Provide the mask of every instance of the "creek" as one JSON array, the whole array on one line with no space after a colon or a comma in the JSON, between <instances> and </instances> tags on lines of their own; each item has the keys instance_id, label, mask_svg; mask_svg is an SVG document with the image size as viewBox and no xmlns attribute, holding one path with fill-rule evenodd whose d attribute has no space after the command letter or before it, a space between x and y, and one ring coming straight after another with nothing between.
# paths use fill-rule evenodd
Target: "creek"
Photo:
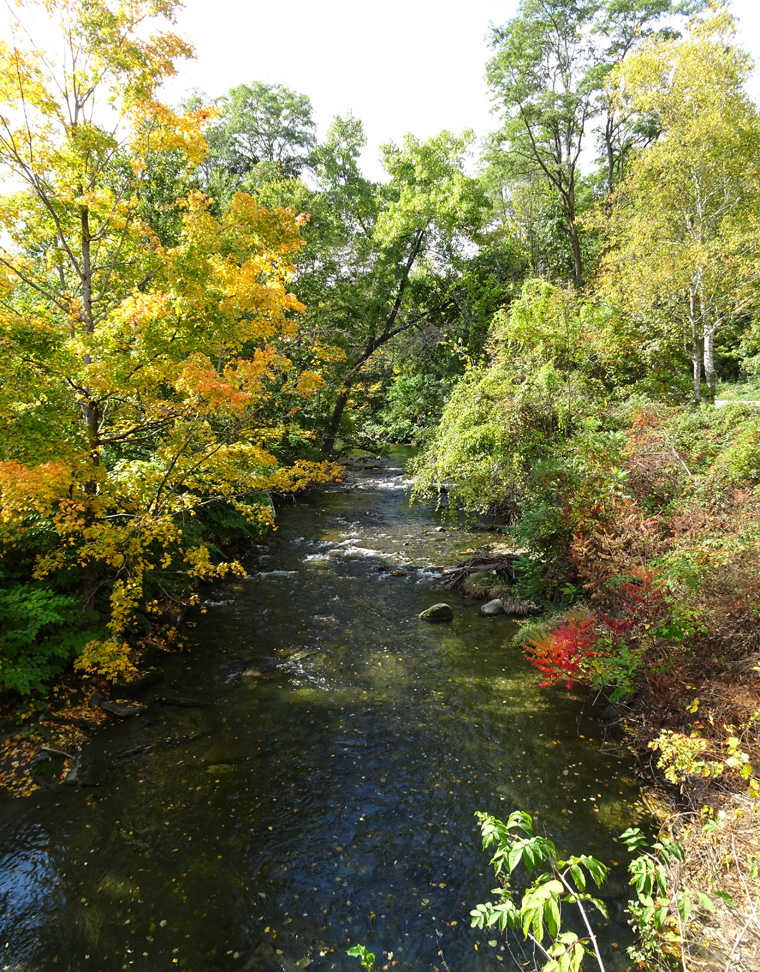
<instances>
[{"instance_id":1,"label":"creek","mask_svg":"<svg viewBox=\"0 0 760 972\"><path fill-rule=\"evenodd\" d=\"M280 512L278 531L248 561L249 575L204 591L206 611L193 614L192 652L167 657L164 680L139 697L145 712L109 728L86 748L80 786L65 786L0 805L0 969L16 972L170 972L281 972L293 969L359 971L358 960L345 955L350 944L363 943L377 955L376 969L484 972L513 966L500 934L471 930L469 910L489 897L495 884L473 812L481 809L504 819L517 807L528 811L563 852L590 853L608 863L624 859L615 838L638 813L632 763L624 750L603 742L603 730L586 695L561 689L540 690L539 677L510 642L515 626L506 617L481 618L478 602L436 590L437 566L456 561L483 542L483 534L444 525L424 504L410 507L401 459L356 462L342 483L314 490ZM608 972L628 969L625 868L621 863L603 893L613 918L601 935ZM455 608L453 622L433 625L417 618L419 611L443 599ZM166 705L166 697L198 703L192 706Z\"/></svg>"}]
</instances>

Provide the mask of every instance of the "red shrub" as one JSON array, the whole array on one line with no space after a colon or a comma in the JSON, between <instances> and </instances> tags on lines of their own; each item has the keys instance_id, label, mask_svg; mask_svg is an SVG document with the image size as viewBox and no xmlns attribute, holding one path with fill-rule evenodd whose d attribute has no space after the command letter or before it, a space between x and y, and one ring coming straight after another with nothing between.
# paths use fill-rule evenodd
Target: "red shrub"
<instances>
[{"instance_id":1,"label":"red shrub","mask_svg":"<svg viewBox=\"0 0 760 972\"><path fill-rule=\"evenodd\" d=\"M545 681L541 683L541 687L549 687L564 678L568 689L572 688L573 679L583 679L590 662L599 653L595 650L601 634L597 629L598 618L596 614L584 608L576 608L567 612L562 622L544 637L528 640L526 651L530 663L545 676Z\"/></svg>"}]
</instances>

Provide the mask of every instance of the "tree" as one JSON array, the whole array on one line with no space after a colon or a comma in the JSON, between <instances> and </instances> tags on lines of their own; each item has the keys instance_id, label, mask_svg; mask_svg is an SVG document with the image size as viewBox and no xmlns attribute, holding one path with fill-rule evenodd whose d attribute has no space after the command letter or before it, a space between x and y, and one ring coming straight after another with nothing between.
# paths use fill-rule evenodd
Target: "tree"
<instances>
[{"instance_id":1,"label":"tree","mask_svg":"<svg viewBox=\"0 0 760 972\"><path fill-rule=\"evenodd\" d=\"M286 352L297 331L291 316L302 308L288 288L292 257L301 245L298 222L289 212L263 210L249 195L237 194L218 218L210 213L208 200L183 181L205 154L202 108L179 116L154 99L158 86L190 48L154 19L174 20L177 0L46 0L45 9L59 31L66 55L59 70L43 48L2 45L0 52L0 161L19 190L0 200L0 222L6 242L0 254L0 405L8 420L1 441L0 496L4 553L23 542L35 548L34 577L79 578L84 608L101 608L108 593L108 634L89 643L79 664L114 676L131 668L124 633L152 578L169 571L188 581L221 572L192 526L195 515L208 503L226 501L256 523L272 519L267 489L290 489L327 473L323 467L280 468L268 450L302 400L316 389L317 375L296 373ZM162 240L142 215L145 181L168 153L179 176L177 231Z\"/></svg>"},{"instance_id":2,"label":"tree","mask_svg":"<svg viewBox=\"0 0 760 972\"><path fill-rule=\"evenodd\" d=\"M574 281L579 287L584 277L580 238L577 221L577 188L580 158L585 136L595 109L595 89L593 48L590 32L598 5L596 0L523 0L517 17L501 28L493 28L492 44L499 51L488 65L488 81L504 111L505 124L497 139L499 145L506 143L520 165L527 172L538 170L551 186L562 206L563 228L571 247Z\"/></svg>"},{"instance_id":3,"label":"tree","mask_svg":"<svg viewBox=\"0 0 760 972\"><path fill-rule=\"evenodd\" d=\"M451 323L470 299L467 285L455 297L448 291L461 272L464 237L476 230L485 199L477 183L464 174L463 163L471 138L443 134L422 144L409 136L402 147L386 146L384 152L391 179L383 186L363 178L358 161L366 140L360 120L350 116L334 119L324 142L311 151L309 165L316 184L269 170L260 180L254 171L246 178L258 200L309 213L302 233L307 244L296 257L296 287L306 307L298 342L292 349L300 367L325 373L330 378L306 420L322 434L324 447L329 454L359 379L400 334Z\"/></svg>"},{"instance_id":4,"label":"tree","mask_svg":"<svg viewBox=\"0 0 760 972\"><path fill-rule=\"evenodd\" d=\"M222 169L238 187L247 178L298 177L308 163L316 141L316 127L309 98L282 85L256 81L248 85L238 85L214 102L220 116L208 132L209 156L204 166L206 177Z\"/></svg>"},{"instance_id":5,"label":"tree","mask_svg":"<svg viewBox=\"0 0 760 972\"><path fill-rule=\"evenodd\" d=\"M422 142L407 134L401 147L390 143L383 147L384 164L391 180L371 190L354 168L358 143L354 140L352 169L343 168L337 181L332 176L330 192L343 211L342 222L350 230L338 244L339 261L334 263L331 284L316 315L332 324L332 340L345 356L335 378L337 389L325 438L325 451L331 452L354 382L375 353L404 331L437 321L455 303L450 291L457 276L456 263L467 237L479 229L485 200L478 183L464 173L463 163L472 135L457 136L446 132ZM330 171L323 162L322 175L330 177Z\"/></svg>"},{"instance_id":6,"label":"tree","mask_svg":"<svg viewBox=\"0 0 760 972\"><path fill-rule=\"evenodd\" d=\"M622 63L645 39L653 37L672 39L678 36L673 24L680 18L692 16L708 5L706 0L612 0L607 0L600 9L595 32L599 39L602 69L599 73L600 86L598 94L604 125L599 127L599 142L605 173L606 192L609 196L623 178L627 161L634 148L650 143L657 134L656 118L646 112L638 114L627 112L621 113L613 100L604 97L603 83L615 66Z\"/></svg>"},{"instance_id":7,"label":"tree","mask_svg":"<svg viewBox=\"0 0 760 972\"><path fill-rule=\"evenodd\" d=\"M609 249L603 265L601 286L644 330L673 331L688 344L692 361L694 399L699 402L702 365L710 392L715 392L714 339L716 330L758 306L757 278L760 271L760 116L744 86L751 66L748 57L733 44L734 22L725 11L693 24L692 34L684 40L652 39L614 73L611 96L620 110L655 114L660 133L656 141L633 160L630 174L622 184L609 223Z\"/></svg>"},{"instance_id":8,"label":"tree","mask_svg":"<svg viewBox=\"0 0 760 972\"><path fill-rule=\"evenodd\" d=\"M509 154L508 175L517 182L532 184L545 180L560 207L562 230L569 245L574 285L584 282L584 256L578 217L583 208L580 166L585 148L604 112L604 124L596 128L602 146L608 192L621 176L623 163L637 139L652 137L648 119L625 115L625 124L616 111L602 97L605 78L614 65L626 58L641 39L660 29L668 19L702 5L698 0L677 3L665 0L522 0L517 16L502 27L493 29L491 41L496 53L488 65L487 76L497 105L502 109L504 125L491 140L491 159L505 151Z\"/></svg>"}]
</instances>

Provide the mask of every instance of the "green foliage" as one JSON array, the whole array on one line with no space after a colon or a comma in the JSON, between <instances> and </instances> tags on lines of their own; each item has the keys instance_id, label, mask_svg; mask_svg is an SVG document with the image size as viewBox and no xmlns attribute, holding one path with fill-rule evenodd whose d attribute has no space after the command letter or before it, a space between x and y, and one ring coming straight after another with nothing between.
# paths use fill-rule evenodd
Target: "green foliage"
<instances>
[{"instance_id":1,"label":"green foliage","mask_svg":"<svg viewBox=\"0 0 760 972\"><path fill-rule=\"evenodd\" d=\"M503 126L491 139L487 180L492 195L502 204L506 223L521 236L529 250L534 272L549 271L581 285L599 246L580 219L600 195L609 194L620 179L633 148L653 138L653 120L644 113L622 113L605 104L602 93L609 71L646 38L656 33L666 17L689 13L705 4L664 0L583 0L521 0L516 16L503 26L492 28L492 43L495 53L488 65L488 79L494 98L503 111ZM590 179L582 179L577 164L593 130L598 134L601 167Z\"/></svg>"},{"instance_id":2,"label":"green foliage","mask_svg":"<svg viewBox=\"0 0 760 972\"><path fill-rule=\"evenodd\" d=\"M282 85L256 82L238 85L216 101L220 119L208 131L209 155L203 169L211 182L223 172L235 182L251 176L263 181L298 176L307 164L315 144L315 125L309 98Z\"/></svg>"},{"instance_id":3,"label":"green foliage","mask_svg":"<svg viewBox=\"0 0 760 972\"><path fill-rule=\"evenodd\" d=\"M594 673L591 680L593 686L605 689L611 702L631 698L640 682L645 666L645 656L643 648L630 646L624 641L620 641L614 650L600 651L599 656L594 660L593 667Z\"/></svg>"},{"instance_id":4,"label":"green foliage","mask_svg":"<svg viewBox=\"0 0 760 972\"><path fill-rule=\"evenodd\" d=\"M385 407L362 426L364 434L381 442L418 443L439 421L449 386L446 380L433 375L412 373L396 375L388 391Z\"/></svg>"},{"instance_id":5,"label":"green foliage","mask_svg":"<svg viewBox=\"0 0 760 972\"><path fill-rule=\"evenodd\" d=\"M753 375L742 381L732 381L718 382L716 390L716 400L724 400L734 402L750 401L751 402L760 401L760 381L758 376ZM760 364L760 357L757 362Z\"/></svg>"},{"instance_id":6,"label":"green foliage","mask_svg":"<svg viewBox=\"0 0 760 972\"><path fill-rule=\"evenodd\" d=\"M0 690L13 691L23 696L44 691L47 680L63 671L72 660L97 633L92 630L82 630L84 620L80 599L74 596L57 593L46 587L33 584L14 584L0 589Z\"/></svg>"},{"instance_id":7,"label":"green foliage","mask_svg":"<svg viewBox=\"0 0 760 972\"><path fill-rule=\"evenodd\" d=\"M633 318L664 337L679 330L691 351L694 401L700 401L702 368L712 396L716 387L715 336L719 329L755 312L757 306L758 234L760 115L746 87L751 61L735 42L736 24L725 9L714 8L705 19L693 22L690 36L683 39L657 38L644 43L638 53L625 59L612 74L609 99L621 113L648 112L658 119L659 137L634 160L613 205L607 205L596 221L606 232L608 245L603 261L601 286Z\"/></svg>"},{"instance_id":8,"label":"green foliage","mask_svg":"<svg viewBox=\"0 0 760 972\"><path fill-rule=\"evenodd\" d=\"M502 932L519 932L532 941L543 957L543 963L535 966L537 972L572 972L579 969L586 956L593 955L600 970L605 968L589 918L589 908L595 909L608 920L605 904L588 890L591 882L600 887L607 877L607 867L587 854L559 860L554 843L546 837L534 834L531 816L523 811L514 811L505 823L488 814L477 812L485 849L493 849L491 863L500 885L494 892L496 900L477 905L471 912L472 928L498 927ZM638 943L627 950L631 958L652 970L670 971L676 963L682 968L684 946L690 941L693 921L700 914L715 912L717 899L733 905L730 896L720 891L710 894L687 885L680 876L686 852L680 841L664 836L651 840L637 828L630 828L620 835L632 856L628 869L635 898L627 903L630 922L637 932ZM563 928L563 903L577 907L587 934L582 938ZM523 891L514 888L515 872L522 863L529 872L539 872ZM706 832L717 825L713 820L704 827Z\"/></svg>"},{"instance_id":9,"label":"green foliage","mask_svg":"<svg viewBox=\"0 0 760 972\"><path fill-rule=\"evenodd\" d=\"M669 956L682 957L682 948L688 936L689 919L698 908L708 912L715 912L715 904L712 897L703 891L687 887L678 879L679 867L685 856L684 847L678 841L663 836L651 843L638 828L629 828L620 837L635 855L629 866L630 882L637 899L628 902L628 911L639 938L639 944L628 950L630 957L652 969L671 969Z\"/></svg>"},{"instance_id":10,"label":"green foliage","mask_svg":"<svg viewBox=\"0 0 760 972\"><path fill-rule=\"evenodd\" d=\"M594 504L598 494L614 495L622 489L624 474L616 460L623 446L615 428L603 427L605 386L599 377L599 361L610 345L599 333L597 315L580 303L575 293L540 280L528 280L508 311L495 316L490 342L491 363L469 369L454 387L439 426L413 467L416 475L415 495L435 494L439 484L447 484L452 513L460 506L469 511L498 510L514 520L510 530L516 546L532 554L518 565L518 584L521 594L531 599L571 601L577 592L571 586L573 578L559 560L567 558L577 517Z\"/></svg>"},{"instance_id":11,"label":"green foliage","mask_svg":"<svg viewBox=\"0 0 760 972\"><path fill-rule=\"evenodd\" d=\"M760 415L756 422L746 422L739 428L730 445L725 448L717 458L714 467L714 476L724 478L733 485L752 484L760 483Z\"/></svg>"},{"instance_id":12,"label":"green foliage","mask_svg":"<svg viewBox=\"0 0 760 972\"><path fill-rule=\"evenodd\" d=\"M272 508L271 498L263 493L242 499L237 505L226 502L218 502L209 504L197 519L200 535L208 540L228 549L231 545L260 538L265 532L252 515L256 508ZM192 528L185 527L185 532Z\"/></svg>"},{"instance_id":13,"label":"green foliage","mask_svg":"<svg viewBox=\"0 0 760 972\"><path fill-rule=\"evenodd\" d=\"M531 939L546 959L540 972L577 972L585 955L594 955L602 972L604 968L595 937L587 916L586 906L592 906L607 918L605 903L587 891L589 877L598 887L606 880L607 868L601 862L587 855L559 859L554 843L547 838L533 833L532 817L523 811L514 811L505 823L486 813L476 812L481 828L484 849L495 848L490 862L501 887L495 890L497 901L478 904L471 912L472 928L488 928L497 925L501 931L521 931L526 939ZM562 904L573 904L579 911L587 932L584 939L562 928ZM518 900L510 884L514 872L522 862L529 871L543 868Z\"/></svg>"}]
</instances>

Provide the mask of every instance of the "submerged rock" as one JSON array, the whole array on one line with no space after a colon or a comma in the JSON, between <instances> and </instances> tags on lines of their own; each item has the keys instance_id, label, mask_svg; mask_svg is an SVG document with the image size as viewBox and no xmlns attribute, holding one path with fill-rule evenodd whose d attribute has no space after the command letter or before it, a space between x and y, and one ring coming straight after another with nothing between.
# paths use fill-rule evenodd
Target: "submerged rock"
<instances>
[{"instance_id":1,"label":"submerged rock","mask_svg":"<svg viewBox=\"0 0 760 972\"><path fill-rule=\"evenodd\" d=\"M280 659L266 659L256 666L252 666L245 669L242 673L242 677L247 678L264 678L275 674L284 664L284 660Z\"/></svg>"},{"instance_id":2,"label":"submerged rock","mask_svg":"<svg viewBox=\"0 0 760 972\"><path fill-rule=\"evenodd\" d=\"M498 598L489 601L485 604L481 606L480 611L481 615L488 616L494 616L504 613L504 606L502 600Z\"/></svg>"},{"instance_id":3,"label":"submerged rock","mask_svg":"<svg viewBox=\"0 0 760 972\"><path fill-rule=\"evenodd\" d=\"M304 661L310 657L315 653L315 649L296 649L286 654L288 664L289 663L296 663Z\"/></svg>"},{"instance_id":4,"label":"submerged rock","mask_svg":"<svg viewBox=\"0 0 760 972\"><path fill-rule=\"evenodd\" d=\"M79 754L70 761L65 777L60 781L64 785L82 787L95 787L104 784L103 766L97 760L90 760Z\"/></svg>"},{"instance_id":5,"label":"submerged rock","mask_svg":"<svg viewBox=\"0 0 760 972\"><path fill-rule=\"evenodd\" d=\"M100 703L100 707L104 710L118 718L125 719L139 715L144 710L140 706L106 700Z\"/></svg>"},{"instance_id":6,"label":"submerged rock","mask_svg":"<svg viewBox=\"0 0 760 972\"><path fill-rule=\"evenodd\" d=\"M438 603L422 611L418 616L419 618L433 622L441 622L453 620L454 614L452 608L447 603Z\"/></svg>"}]
</instances>

